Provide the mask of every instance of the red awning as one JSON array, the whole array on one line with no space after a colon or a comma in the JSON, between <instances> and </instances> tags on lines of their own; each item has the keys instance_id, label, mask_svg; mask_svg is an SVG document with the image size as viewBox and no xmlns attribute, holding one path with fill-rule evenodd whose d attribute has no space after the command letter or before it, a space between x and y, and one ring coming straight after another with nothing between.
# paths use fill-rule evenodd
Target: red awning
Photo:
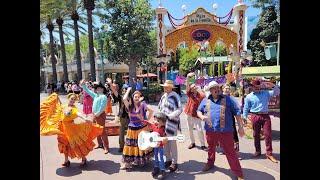
<instances>
[{"instance_id":1,"label":"red awning","mask_svg":"<svg viewBox=\"0 0 320 180\"><path fill-rule=\"evenodd\" d=\"M145 74L137 75L137 78L147 78L147 77L151 78L155 78L158 76L156 74L152 73L150 73L146 74L148 73ZM129 76L124 76L121 78L125 79L128 79Z\"/></svg>"}]
</instances>

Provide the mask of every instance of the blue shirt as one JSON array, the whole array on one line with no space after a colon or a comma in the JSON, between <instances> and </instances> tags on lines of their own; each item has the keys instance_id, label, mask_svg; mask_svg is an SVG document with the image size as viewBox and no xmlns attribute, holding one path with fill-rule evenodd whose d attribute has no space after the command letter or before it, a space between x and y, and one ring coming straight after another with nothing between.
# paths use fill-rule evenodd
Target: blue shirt
<instances>
[{"instance_id":1,"label":"blue shirt","mask_svg":"<svg viewBox=\"0 0 320 180\"><path fill-rule=\"evenodd\" d=\"M136 85L136 90L140 90L139 91L143 89L143 84L139 82L137 82Z\"/></svg>"},{"instance_id":2,"label":"blue shirt","mask_svg":"<svg viewBox=\"0 0 320 180\"><path fill-rule=\"evenodd\" d=\"M241 115L241 113L240 109L235 101L228 96L224 96L220 95L217 101L215 102L214 103L213 96L210 94L208 98L205 98L202 100L198 108L198 111L202 112L205 116L207 113L206 107L207 101L209 98L210 102L210 110L211 114L210 115L212 125L211 129L206 122L205 124L205 130L211 132L233 132L233 116L240 115ZM224 128L220 128L220 120L221 100L222 98L226 98L225 117L225 126Z\"/></svg>"},{"instance_id":3,"label":"blue shirt","mask_svg":"<svg viewBox=\"0 0 320 180\"><path fill-rule=\"evenodd\" d=\"M107 96L103 94L98 94L93 92L92 90L88 89L86 85L83 85L82 87L84 91L88 93L93 99L93 103L92 110L94 115L99 115L103 112L105 111L107 103Z\"/></svg>"},{"instance_id":4,"label":"blue shirt","mask_svg":"<svg viewBox=\"0 0 320 180\"><path fill-rule=\"evenodd\" d=\"M243 116L245 118L247 118L249 112L256 113L266 113L269 111L268 106L269 101L272 96L276 96L280 94L280 88L279 90L278 86L275 86L273 90L265 90L257 92L252 92L246 96L244 103Z\"/></svg>"}]
</instances>

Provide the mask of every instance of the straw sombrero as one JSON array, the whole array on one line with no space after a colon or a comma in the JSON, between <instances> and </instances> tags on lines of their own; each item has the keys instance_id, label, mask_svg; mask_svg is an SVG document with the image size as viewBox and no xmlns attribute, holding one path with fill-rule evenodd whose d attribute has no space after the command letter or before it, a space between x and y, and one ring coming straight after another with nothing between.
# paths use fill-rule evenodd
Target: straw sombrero
<instances>
[{"instance_id":1,"label":"straw sombrero","mask_svg":"<svg viewBox=\"0 0 320 180\"><path fill-rule=\"evenodd\" d=\"M171 80L166 80L164 84L160 84L160 86L167 87L176 88L174 85L173 81Z\"/></svg>"}]
</instances>

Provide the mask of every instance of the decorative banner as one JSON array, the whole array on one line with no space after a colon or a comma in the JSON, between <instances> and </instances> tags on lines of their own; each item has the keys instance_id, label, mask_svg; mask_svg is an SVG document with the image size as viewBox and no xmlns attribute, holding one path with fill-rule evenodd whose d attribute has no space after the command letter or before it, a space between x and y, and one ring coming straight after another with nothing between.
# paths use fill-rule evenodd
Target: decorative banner
<instances>
[{"instance_id":1,"label":"decorative banner","mask_svg":"<svg viewBox=\"0 0 320 180\"><path fill-rule=\"evenodd\" d=\"M216 81L218 84L225 84L226 82L226 77L225 76L221 76L217 78Z\"/></svg>"},{"instance_id":2,"label":"decorative banner","mask_svg":"<svg viewBox=\"0 0 320 180\"><path fill-rule=\"evenodd\" d=\"M215 78L211 77L213 78L209 78L205 80L205 85L206 85L215 80Z\"/></svg>"},{"instance_id":3,"label":"decorative banner","mask_svg":"<svg viewBox=\"0 0 320 180\"><path fill-rule=\"evenodd\" d=\"M196 80L196 85L200 86L204 86L205 79L203 78L199 79Z\"/></svg>"},{"instance_id":4,"label":"decorative banner","mask_svg":"<svg viewBox=\"0 0 320 180\"><path fill-rule=\"evenodd\" d=\"M203 77L196 80L196 85L201 86L205 86L209 84L210 82L215 81L219 84L225 84L226 82L226 78L225 76L221 76L216 78L215 77L211 77L206 79L204 78Z\"/></svg>"},{"instance_id":5,"label":"decorative banner","mask_svg":"<svg viewBox=\"0 0 320 180\"><path fill-rule=\"evenodd\" d=\"M177 76L175 80L175 83L179 85L183 85L185 83L186 79L186 77L182 76Z\"/></svg>"}]
</instances>

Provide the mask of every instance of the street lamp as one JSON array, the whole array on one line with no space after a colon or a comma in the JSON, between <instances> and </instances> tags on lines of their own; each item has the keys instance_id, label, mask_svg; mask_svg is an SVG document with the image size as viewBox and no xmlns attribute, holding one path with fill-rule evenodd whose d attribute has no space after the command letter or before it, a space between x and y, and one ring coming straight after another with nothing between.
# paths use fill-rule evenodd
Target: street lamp
<instances>
[{"instance_id":1,"label":"street lamp","mask_svg":"<svg viewBox=\"0 0 320 180\"><path fill-rule=\"evenodd\" d=\"M183 12L183 16L185 16L185 12L187 7L184 3L181 7L181 8Z\"/></svg>"},{"instance_id":2,"label":"street lamp","mask_svg":"<svg viewBox=\"0 0 320 180\"><path fill-rule=\"evenodd\" d=\"M213 10L213 14L216 15L216 11L218 7L218 4L216 3L215 2L212 6Z\"/></svg>"}]
</instances>

